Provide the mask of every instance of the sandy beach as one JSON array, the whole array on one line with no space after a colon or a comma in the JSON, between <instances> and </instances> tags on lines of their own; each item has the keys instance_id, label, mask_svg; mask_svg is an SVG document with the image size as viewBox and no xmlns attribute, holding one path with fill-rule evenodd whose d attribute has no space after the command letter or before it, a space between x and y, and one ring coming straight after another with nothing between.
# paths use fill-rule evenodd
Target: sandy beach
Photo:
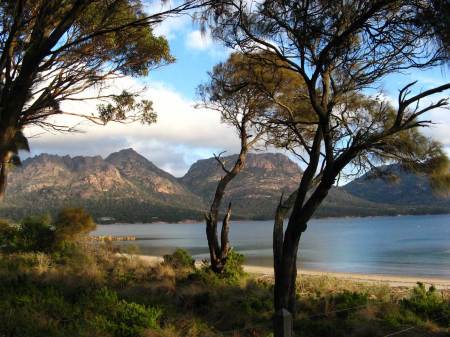
<instances>
[{"instance_id":1,"label":"sandy beach","mask_svg":"<svg viewBox=\"0 0 450 337\"><path fill-rule=\"evenodd\" d=\"M315 270L299 270L299 275L320 276L328 276L350 281L379 284L386 284L392 287L414 287L419 281L427 285L432 285L439 289L450 290L450 279L426 277L412 276L387 275L371 274L348 273L340 272L330 272ZM247 273L257 275L261 277L273 277L273 268L258 266L244 265L244 269ZM150 263L158 263L163 261L163 257L157 256L139 255L139 258ZM196 263L200 266L200 261Z\"/></svg>"}]
</instances>

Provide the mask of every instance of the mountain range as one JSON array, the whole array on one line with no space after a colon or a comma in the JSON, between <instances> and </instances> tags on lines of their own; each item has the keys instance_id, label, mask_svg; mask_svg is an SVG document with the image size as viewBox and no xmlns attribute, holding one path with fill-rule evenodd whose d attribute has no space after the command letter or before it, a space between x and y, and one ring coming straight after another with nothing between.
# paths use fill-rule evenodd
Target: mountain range
<instances>
[{"instance_id":1,"label":"mountain range","mask_svg":"<svg viewBox=\"0 0 450 337\"><path fill-rule=\"evenodd\" d=\"M22 165L11 172L5 201L0 204L0 217L18 219L30 214L49 212L53 213L64 207L84 207L99 221L142 222L200 220L213 197L216 185L223 173L215 158L200 160L194 163L183 177L177 178L161 169L132 149L125 149L110 155L106 158L78 156L74 157L43 154L25 160ZM394 166L384 168L395 170L399 178L394 184L368 173L341 187L333 188L316 216L354 216L441 213L450 213L450 197L434 195L426 177L402 171ZM300 167L286 156L278 153L249 154L244 170L229 184L223 205L231 201L234 219L271 219L281 194L287 195L295 189L302 175ZM236 159L236 155L224 157L225 165L230 165Z\"/></svg>"}]
</instances>

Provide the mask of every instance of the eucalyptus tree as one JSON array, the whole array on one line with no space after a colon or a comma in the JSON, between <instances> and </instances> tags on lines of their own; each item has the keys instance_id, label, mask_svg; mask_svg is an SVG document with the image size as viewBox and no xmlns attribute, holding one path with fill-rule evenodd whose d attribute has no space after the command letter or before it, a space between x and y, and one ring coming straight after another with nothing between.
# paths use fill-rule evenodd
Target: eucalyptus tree
<instances>
[{"instance_id":1,"label":"eucalyptus tree","mask_svg":"<svg viewBox=\"0 0 450 337\"><path fill-rule=\"evenodd\" d=\"M258 1L231 0L214 2L203 15L209 19L213 35L228 46L239 50L251 58L256 55L266 63L298 75L304 84L296 93L298 100L306 100L315 116L304 119L305 114L310 117L310 109L284 107L291 113L281 115L280 122L273 129L278 132L288 129L289 144L304 160L304 172L296 193L280 203L274 228L275 309L295 313L295 296L297 269L297 253L301 236L307 228L307 224L340 176L363 171L381 164L398 162L408 168L427 172L437 186L449 183L447 158L438 144L419 133L418 129L430 126L432 122L426 118L426 112L447 106L447 98L442 98L428 104L430 97L450 89L450 82L418 93L416 81L400 88L396 104L391 104L381 95L375 95L373 89L379 87L387 75L413 69L423 69L442 64L448 59L443 44L435 44L436 33L432 30L424 29L417 24L418 11L432 9L433 1L352 0L348 1L292 1L288 0ZM286 228L283 232L283 216L292 208ZM258 51L271 52L279 62L274 62L273 57L266 57ZM277 337L281 331L275 330Z\"/></svg>"},{"instance_id":2,"label":"eucalyptus tree","mask_svg":"<svg viewBox=\"0 0 450 337\"><path fill-rule=\"evenodd\" d=\"M18 150L28 149L28 142L23 132L25 128L32 125L58 131L72 131L70 127L59 123L52 117L69 113L61 108L61 102L69 100L104 99L108 102L100 105L98 111L78 112L71 113L102 125L109 121L140 120L145 123L154 123L156 116L149 101L136 99L136 93L124 92L115 94L98 91L112 80L125 76L144 76L152 68L173 62L166 39L154 35L152 28L169 16L183 13L198 6L198 2L193 0L184 1L178 6L152 14L146 14L141 0L5 0L0 2L0 163L1 167L0 198L4 195L8 165L19 164ZM86 97L88 88L97 93L92 97Z\"/></svg>"},{"instance_id":3,"label":"eucalyptus tree","mask_svg":"<svg viewBox=\"0 0 450 337\"><path fill-rule=\"evenodd\" d=\"M228 235L229 231L229 223L231 215L231 202L230 202L223 218L221 231L220 242L218 236L218 221L222 202L228 185L244 168L247 155L258 143L262 138L265 132L264 124L259 122L270 103L263 92L259 90L253 83L252 75L256 70L245 56L238 54L232 54L226 62L217 64L209 74L208 82L199 86L198 92L202 102L200 105L220 113L222 121L231 126L239 138L240 150L235 161L229 164L221 156L224 152L214 156L224 173L217 185L209 210L205 215L206 225L206 234L209 248L211 268L214 272L219 273L223 271L229 252L231 248Z\"/></svg>"},{"instance_id":4,"label":"eucalyptus tree","mask_svg":"<svg viewBox=\"0 0 450 337\"><path fill-rule=\"evenodd\" d=\"M446 0L431 0L431 5L429 1L422 4L418 3L417 10L416 23L419 28L430 31L434 34L436 43L442 47L448 59L450 59L450 1Z\"/></svg>"}]
</instances>

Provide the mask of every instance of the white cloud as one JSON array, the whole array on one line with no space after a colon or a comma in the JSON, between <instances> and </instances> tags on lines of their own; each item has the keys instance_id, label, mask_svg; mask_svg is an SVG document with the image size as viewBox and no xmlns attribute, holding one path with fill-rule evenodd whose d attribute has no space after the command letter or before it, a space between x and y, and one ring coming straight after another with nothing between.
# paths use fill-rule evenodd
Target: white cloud
<instances>
[{"instance_id":1,"label":"white cloud","mask_svg":"<svg viewBox=\"0 0 450 337\"><path fill-rule=\"evenodd\" d=\"M155 35L160 36L164 36L168 41L174 40L179 33L188 30L191 25L192 27L192 19L186 15L181 16L171 17L166 19L154 28Z\"/></svg>"},{"instance_id":2,"label":"white cloud","mask_svg":"<svg viewBox=\"0 0 450 337\"><path fill-rule=\"evenodd\" d=\"M213 45L213 41L211 37L208 32L203 33L199 30L193 30L187 34L186 45L189 48L199 50L205 50L209 48Z\"/></svg>"},{"instance_id":3,"label":"white cloud","mask_svg":"<svg viewBox=\"0 0 450 337\"><path fill-rule=\"evenodd\" d=\"M188 25L192 25L192 20L190 16L186 14L182 15L172 16L166 18L160 23L155 26L153 30L156 36L165 36L169 41L175 39L178 33L188 29ZM153 14L168 10L176 6L181 4L181 1L152 1L150 2L144 2L144 9L147 14Z\"/></svg>"},{"instance_id":4,"label":"white cloud","mask_svg":"<svg viewBox=\"0 0 450 337\"><path fill-rule=\"evenodd\" d=\"M434 124L428 128L423 129L424 134L431 137L436 140L443 144L446 148L450 150L450 111L444 108L440 108L427 113L424 117L424 119L430 119ZM450 155L450 151L448 151L449 156Z\"/></svg>"},{"instance_id":5,"label":"white cloud","mask_svg":"<svg viewBox=\"0 0 450 337\"><path fill-rule=\"evenodd\" d=\"M77 124L82 133L53 133L45 132L31 139L32 155L44 152L60 154L81 155L99 155L106 156L110 153L121 149L131 147L138 151L162 168L176 175L182 175L195 160L212 156L212 152L226 150L230 153L236 152L239 145L237 137L233 129L220 122L220 116L217 112L204 109L195 109L195 102L186 99L176 92L160 84L154 83L143 91L142 96L153 101L153 105L158 114L158 122L152 125L111 123L106 126L94 125L86 121L69 117L59 117L56 121L63 124L73 125ZM62 105L66 112L95 112L97 102L93 101L86 102L70 102ZM116 89L140 87L135 80L125 78L114 84ZM28 128L27 135L39 133L39 130L35 128Z\"/></svg>"},{"instance_id":6,"label":"white cloud","mask_svg":"<svg viewBox=\"0 0 450 337\"><path fill-rule=\"evenodd\" d=\"M420 118L422 120L428 120L432 122L432 125L419 129L423 134L441 143L450 157L450 112L449 108L443 107L441 108L437 108L423 114ZM441 80L424 76L416 76L417 80L417 84L411 88L411 92L407 97L411 97L429 89L442 85L447 82ZM432 95L420 100L418 109L421 109L439 101L441 99L449 99L448 91L439 93ZM396 107L398 106L398 98L388 94L382 93L379 97ZM410 108L416 108L413 104Z\"/></svg>"},{"instance_id":7,"label":"white cloud","mask_svg":"<svg viewBox=\"0 0 450 337\"><path fill-rule=\"evenodd\" d=\"M209 57L218 61L223 61L232 53L232 49L224 46L220 42L213 39L209 31L204 32L204 33L197 29L198 30L192 30L185 35L185 47L189 50L196 52L206 52Z\"/></svg>"}]
</instances>

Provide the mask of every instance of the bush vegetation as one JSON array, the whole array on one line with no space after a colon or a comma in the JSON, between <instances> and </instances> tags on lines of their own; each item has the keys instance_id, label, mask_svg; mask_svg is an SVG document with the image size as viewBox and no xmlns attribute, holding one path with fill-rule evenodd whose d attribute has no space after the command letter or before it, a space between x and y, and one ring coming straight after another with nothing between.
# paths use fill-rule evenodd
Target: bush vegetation
<instances>
[{"instance_id":1,"label":"bush vegetation","mask_svg":"<svg viewBox=\"0 0 450 337\"><path fill-rule=\"evenodd\" d=\"M97 227L91 216L82 209L74 208L67 208L60 211L54 222L50 215L33 216L27 217L18 224L11 224L3 220L0 223L0 249L5 252L12 252L16 251L23 252L49 252L57 250L68 243L74 242L80 239L88 233Z\"/></svg>"},{"instance_id":2,"label":"bush vegetation","mask_svg":"<svg viewBox=\"0 0 450 337\"><path fill-rule=\"evenodd\" d=\"M210 272L206 265L198 267L186 251L177 250L171 255L165 256L162 264L150 264L134 255L116 254L118 250L102 242L88 240L84 234L93 224L80 214L72 217L74 211L60 213L81 223L70 226L70 220L58 228L65 228L63 236L55 235L60 220L53 221L47 217L29 218L17 225L0 222L0 292L0 336L29 337L47 336L126 337L136 336L159 337L204 337L235 336L270 337L271 331L273 281L269 278L245 275L242 268L243 256L232 251L224 274L219 276ZM302 276L298 285L298 313L294 321L296 336L381 336L410 327L408 336L445 336L448 332L449 294L421 284L412 290L344 281L329 277ZM37 242L40 234L51 239ZM64 238L55 245L55 237Z\"/></svg>"},{"instance_id":3,"label":"bush vegetation","mask_svg":"<svg viewBox=\"0 0 450 337\"><path fill-rule=\"evenodd\" d=\"M176 269L180 269L184 268L192 270L195 268L195 259L192 258L187 251L183 249L177 248L174 252L174 253L166 255L163 256L164 263Z\"/></svg>"}]
</instances>

